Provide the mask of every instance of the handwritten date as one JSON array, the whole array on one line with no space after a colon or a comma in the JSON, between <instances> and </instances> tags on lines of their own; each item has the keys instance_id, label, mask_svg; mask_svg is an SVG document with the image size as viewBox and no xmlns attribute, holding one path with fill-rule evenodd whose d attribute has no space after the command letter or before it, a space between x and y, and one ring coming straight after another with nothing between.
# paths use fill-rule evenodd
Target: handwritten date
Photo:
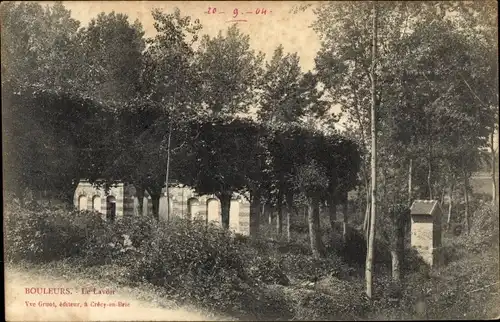
<instances>
[{"instance_id":1,"label":"handwritten date","mask_svg":"<svg viewBox=\"0 0 500 322\"><path fill-rule=\"evenodd\" d=\"M238 8L234 8L232 12L232 18L236 18L241 15L249 14L262 15L266 15L272 13L272 11L265 8L257 8L253 10L242 11ZM218 11L216 7L208 7L208 11L205 13L212 14L223 14L226 12L222 11Z\"/></svg>"}]
</instances>

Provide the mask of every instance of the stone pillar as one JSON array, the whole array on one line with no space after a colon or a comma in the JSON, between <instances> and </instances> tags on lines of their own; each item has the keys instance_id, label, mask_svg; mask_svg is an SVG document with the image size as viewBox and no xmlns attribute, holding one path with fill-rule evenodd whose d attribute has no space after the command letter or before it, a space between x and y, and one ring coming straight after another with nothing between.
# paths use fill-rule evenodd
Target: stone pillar
<instances>
[{"instance_id":1,"label":"stone pillar","mask_svg":"<svg viewBox=\"0 0 500 322\"><path fill-rule=\"evenodd\" d=\"M221 220L221 209L219 200L215 198L209 198L207 201L207 221L208 223L212 222L216 223L220 225L222 221Z\"/></svg>"},{"instance_id":2,"label":"stone pillar","mask_svg":"<svg viewBox=\"0 0 500 322\"><path fill-rule=\"evenodd\" d=\"M243 234L241 235L249 236L250 234L250 203L247 201L243 199L240 200L239 211L239 226L238 233Z\"/></svg>"},{"instance_id":3,"label":"stone pillar","mask_svg":"<svg viewBox=\"0 0 500 322\"><path fill-rule=\"evenodd\" d=\"M168 219L168 215L167 217L168 211L168 200L166 196L166 193L163 193L159 201L159 220L162 221L167 221Z\"/></svg>"},{"instance_id":4,"label":"stone pillar","mask_svg":"<svg viewBox=\"0 0 500 322\"><path fill-rule=\"evenodd\" d=\"M230 211L229 226L230 230L234 232L238 232L239 230L239 218L240 204L238 200L237 200L232 199L230 205Z\"/></svg>"},{"instance_id":5,"label":"stone pillar","mask_svg":"<svg viewBox=\"0 0 500 322\"><path fill-rule=\"evenodd\" d=\"M152 198L149 196L148 196L146 205L147 209L147 212L146 212L148 216L153 216L153 205Z\"/></svg>"}]
</instances>

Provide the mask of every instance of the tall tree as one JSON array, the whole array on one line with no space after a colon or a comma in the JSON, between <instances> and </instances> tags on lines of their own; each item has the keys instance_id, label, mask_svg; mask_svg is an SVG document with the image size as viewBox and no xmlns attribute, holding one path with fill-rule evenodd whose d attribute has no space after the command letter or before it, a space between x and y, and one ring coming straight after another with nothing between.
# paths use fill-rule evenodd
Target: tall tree
<instances>
[{"instance_id":1,"label":"tall tree","mask_svg":"<svg viewBox=\"0 0 500 322\"><path fill-rule=\"evenodd\" d=\"M247 180L254 171L253 158L255 159L259 129L252 121L241 119L215 118L211 117L193 125L199 133L190 143L193 155L191 173L187 172L180 173L180 181L194 188L200 194L213 194L221 201L221 210L222 224L225 229L229 228L230 203L234 193L243 192L248 189Z\"/></svg>"},{"instance_id":2,"label":"tall tree","mask_svg":"<svg viewBox=\"0 0 500 322\"><path fill-rule=\"evenodd\" d=\"M266 63L265 73L260 80L259 91L260 96L259 103L258 117L260 121L272 123L288 123L293 122L298 123L302 122L302 117L309 113L314 112L317 116L322 116L326 113L327 106L326 102L319 100L324 93L317 88L318 82L316 78L310 73L302 73L299 63L299 58L297 54L284 53L284 47L281 45L276 48L270 61Z\"/></svg>"},{"instance_id":3,"label":"tall tree","mask_svg":"<svg viewBox=\"0 0 500 322\"><path fill-rule=\"evenodd\" d=\"M78 65L75 48L76 44L75 40L80 23L71 17L71 12L64 7L60 1L51 6L42 7L39 3L21 2L22 3L9 2L1 4L1 23L2 47L1 51L2 61L2 84L8 82L12 84L12 89L21 89L21 87L50 88L57 90L67 90L76 84L78 79L73 72Z\"/></svg>"},{"instance_id":4,"label":"tall tree","mask_svg":"<svg viewBox=\"0 0 500 322\"><path fill-rule=\"evenodd\" d=\"M198 33L202 28L198 20L194 21L188 16L182 16L180 11L177 7L173 13L165 13L158 9L153 10L152 14L155 21L154 25L157 32L156 37L147 40L149 46L144 56L144 67L142 76L143 84L141 92L147 99L158 104L168 117L168 123L166 131L166 138L161 142L165 144L166 160L165 169L161 169L160 173L164 174L167 200L171 200L169 190L172 159L172 137L174 130L174 124L180 120L191 117L197 113L195 107L200 108L200 86L199 78L194 65L194 54L193 45L198 41ZM170 203L167 203L167 221L170 217ZM162 187L159 191L154 192L158 197Z\"/></svg>"},{"instance_id":5,"label":"tall tree","mask_svg":"<svg viewBox=\"0 0 500 322\"><path fill-rule=\"evenodd\" d=\"M258 76L262 74L262 64L264 56L262 53L256 54L250 47L249 35L242 34L235 23L223 35L222 31L215 37L204 35L197 51L195 63L197 72L201 80L200 90L202 106L210 115L217 118L245 114L251 106L256 104L255 93ZM228 220L231 194L242 188L243 184L238 177L226 177L223 181L210 179L208 186L219 187L215 189L210 189L221 197L221 209L223 213L223 225ZM218 147L219 143L227 141L219 141L213 149L220 149L221 155L232 155L233 151L221 151L230 147ZM200 175L199 180L206 181ZM230 137L231 142L237 140ZM220 160L223 164L228 160ZM227 171L232 171L233 165Z\"/></svg>"},{"instance_id":6,"label":"tall tree","mask_svg":"<svg viewBox=\"0 0 500 322\"><path fill-rule=\"evenodd\" d=\"M130 25L128 16L113 11L109 14L101 13L90 21L88 26L79 30L78 35L78 58L80 62L76 72L82 85L82 91L95 99L102 101L108 101L124 103L136 96L139 89L142 53L145 48L144 32L142 26L138 20Z\"/></svg>"},{"instance_id":7,"label":"tall tree","mask_svg":"<svg viewBox=\"0 0 500 322\"><path fill-rule=\"evenodd\" d=\"M376 70L377 52L378 46L377 42L378 38L378 11L377 4L373 3L373 11L372 48L372 56L370 73L371 87L371 93L372 97L371 104L371 141L372 139L371 151L371 206L370 225L368 246L366 258L365 276L366 282L366 293L369 298L372 298L372 282L373 262L375 233L375 225L377 206L377 125L377 77Z\"/></svg>"},{"instance_id":8,"label":"tall tree","mask_svg":"<svg viewBox=\"0 0 500 322\"><path fill-rule=\"evenodd\" d=\"M255 88L258 76L262 74L263 53L256 54L250 47L249 36L241 33L236 24L234 24L227 29L225 36L220 31L218 36L212 38L207 35L203 36L200 47L197 53L197 64L198 70L203 81L201 90L203 105L209 111L215 115L233 115L237 113L246 113L252 104L254 104Z\"/></svg>"},{"instance_id":9,"label":"tall tree","mask_svg":"<svg viewBox=\"0 0 500 322\"><path fill-rule=\"evenodd\" d=\"M310 73L302 73L299 64L299 58L296 53L290 54L285 54L283 46L281 45L276 48L270 61L266 63L265 74L260 78L259 85L259 102L258 119L267 124L278 124L281 128L287 124L304 124L303 118L307 115L321 117L325 115L328 106L327 102L320 100L323 94L317 87L318 83L316 78ZM283 217L283 207L286 199L286 213L289 218L292 211L293 205L293 195L290 191L286 192L285 179L282 174L277 182L277 207L276 226L278 235L282 235L284 218Z\"/></svg>"}]
</instances>

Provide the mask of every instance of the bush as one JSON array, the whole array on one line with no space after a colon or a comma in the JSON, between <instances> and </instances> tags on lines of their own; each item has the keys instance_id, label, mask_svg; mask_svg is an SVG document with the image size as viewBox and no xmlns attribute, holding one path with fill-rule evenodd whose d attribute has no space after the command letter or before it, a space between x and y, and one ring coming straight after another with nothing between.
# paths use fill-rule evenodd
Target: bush
<instances>
[{"instance_id":1,"label":"bush","mask_svg":"<svg viewBox=\"0 0 500 322\"><path fill-rule=\"evenodd\" d=\"M402 262L401 268L404 273L413 273L418 272L424 276L428 276L429 272L429 268L428 264L424 261L415 248L411 247L404 248L404 254Z\"/></svg>"},{"instance_id":2,"label":"bush","mask_svg":"<svg viewBox=\"0 0 500 322\"><path fill-rule=\"evenodd\" d=\"M302 218L300 218L301 220L295 218L295 216L293 216L290 223L290 228L291 232L297 233L300 234L308 234L309 229L307 221Z\"/></svg>"},{"instance_id":3,"label":"bush","mask_svg":"<svg viewBox=\"0 0 500 322\"><path fill-rule=\"evenodd\" d=\"M304 280L315 281L328 276L342 276L342 278L353 275L354 270L342 261L341 258L332 253L325 258L314 258L309 256L293 254L283 254L282 266L287 274L295 279Z\"/></svg>"},{"instance_id":4,"label":"bush","mask_svg":"<svg viewBox=\"0 0 500 322\"><path fill-rule=\"evenodd\" d=\"M311 255L311 251L310 247L307 246L310 246L306 244L302 244L295 242L287 242L279 244L277 251L283 254L288 254L307 255Z\"/></svg>"},{"instance_id":5,"label":"bush","mask_svg":"<svg viewBox=\"0 0 500 322\"><path fill-rule=\"evenodd\" d=\"M112 247L108 243L110 239L109 228L101 218L100 214L89 212L55 210L48 208L44 208L33 210L23 209L11 205L5 212L5 239L6 259L11 262L26 260L32 262L45 262L78 256L92 256L97 259L113 253Z\"/></svg>"},{"instance_id":6,"label":"bush","mask_svg":"<svg viewBox=\"0 0 500 322\"><path fill-rule=\"evenodd\" d=\"M247 311L246 303L253 301L256 295L252 291L252 280L248 278L240 255L239 248L228 231L212 226L207 227L202 223L192 222L181 220L175 220L166 225L159 224L158 229L154 230L153 235L149 243L144 243L137 251L142 254L139 261L130 268L133 280L142 280L165 288L170 295L181 301L189 299L204 304L211 309L220 309L221 304L234 313L253 313Z\"/></svg>"},{"instance_id":7,"label":"bush","mask_svg":"<svg viewBox=\"0 0 500 322\"><path fill-rule=\"evenodd\" d=\"M285 293L283 287L278 286L274 285L266 288L263 290L262 294L259 298L259 302L255 303L258 307L260 319L267 321L283 321L290 320L294 317L295 313L295 307L289 296Z\"/></svg>"},{"instance_id":8,"label":"bush","mask_svg":"<svg viewBox=\"0 0 500 322\"><path fill-rule=\"evenodd\" d=\"M368 303L361 292L353 291L346 291L341 297L329 295L321 292L309 292L301 294L295 310L296 314L295 319L298 320L352 320L362 318L366 315L369 307Z\"/></svg>"},{"instance_id":9,"label":"bush","mask_svg":"<svg viewBox=\"0 0 500 322\"><path fill-rule=\"evenodd\" d=\"M260 282L267 284L289 285L290 282L282 267L282 263L280 259L276 257L270 256L255 256L250 260L249 267L249 276Z\"/></svg>"},{"instance_id":10,"label":"bush","mask_svg":"<svg viewBox=\"0 0 500 322\"><path fill-rule=\"evenodd\" d=\"M471 216L471 227L470 234L464 234L461 236L461 240L469 251L478 252L482 252L487 246L498 245L499 233L499 216L498 207L496 207L486 203L480 203Z\"/></svg>"}]
</instances>

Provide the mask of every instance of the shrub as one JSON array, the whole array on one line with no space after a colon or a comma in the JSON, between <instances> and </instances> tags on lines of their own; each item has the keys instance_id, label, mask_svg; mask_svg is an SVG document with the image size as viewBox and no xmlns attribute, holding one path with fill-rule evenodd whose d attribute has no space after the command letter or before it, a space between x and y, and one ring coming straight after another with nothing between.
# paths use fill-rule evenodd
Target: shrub
<instances>
[{"instance_id":1,"label":"shrub","mask_svg":"<svg viewBox=\"0 0 500 322\"><path fill-rule=\"evenodd\" d=\"M282 264L280 259L276 257L268 256L255 256L250 260L249 267L249 276L262 283L269 284L289 285L290 282L282 267Z\"/></svg>"},{"instance_id":2,"label":"shrub","mask_svg":"<svg viewBox=\"0 0 500 322\"><path fill-rule=\"evenodd\" d=\"M311 255L311 251L310 246L309 248L307 244L300 243L293 241L295 242L289 242L281 243L278 247L277 249L279 253L286 254L309 255Z\"/></svg>"},{"instance_id":3,"label":"shrub","mask_svg":"<svg viewBox=\"0 0 500 322\"><path fill-rule=\"evenodd\" d=\"M469 251L476 252L482 252L485 247L494 245L498 245L499 231L499 221L498 208L486 203L480 203L471 216L471 229L469 234L463 234L459 239Z\"/></svg>"},{"instance_id":4,"label":"shrub","mask_svg":"<svg viewBox=\"0 0 500 322\"><path fill-rule=\"evenodd\" d=\"M328 257L319 259L309 256L294 254L283 254L282 266L287 274L294 279L315 281L327 276L347 276L352 275L353 270L342 261L339 257L334 254L330 254Z\"/></svg>"},{"instance_id":5,"label":"shrub","mask_svg":"<svg viewBox=\"0 0 500 322\"><path fill-rule=\"evenodd\" d=\"M233 241L231 234L227 231L214 226L207 227L202 223L191 222L183 220L175 220L166 225L159 223L159 227L155 230L149 243L145 243L137 251L142 254L139 261L131 267L132 279L146 281L165 288L170 295L175 297L180 301L188 299L201 303L212 309L220 309L221 305L227 306L225 309L240 313L248 310L245 303L254 301L255 294L251 289L252 280L247 277L238 247Z\"/></svg>"},{"instance_id":6,"label":"shrub","mask_svg":"<svg viewBox=\"0 0 500 322\"><path fill-rule=\"evenodd\" d=\"M133 247L138 248L151 239L153 235L157 225L157 221L151 217L147 216L139 216L135 217L126 217L121 220L117 221L114 229L119 235L126 234L129 238Z\"/></svg>"},{"instance_id":7,"label":"shrub","mask_svg":"<svg viewBox=\"0 0 500 322\"><path fill-rule=\"evenodd\" d=\"M424 261L415 248L411 247L404 248L404 254L401 267L404 273L411 273L418 272L426 276L429 274L429 268L428 264Z\"/></svg>"},{"instance_id":8,"label":"shrub","mask_svg":"<svg viewBox=\"0 0 500 322\"><path fill-rule=\"evenodd\" d=\"M250 304L256 307L259 313L257 318L266 321L286 321L292 319L295 314L295 307L289 296L285 293L284 288L278 285L275 285L264 288L256 303Z\"/></svg>"},{"instance_id":9,"label":"shrub","mask_svg":"<svg viewBox=\"0 0 500 322\"><path fill-rule=\"evenodd\" d=\"M296 314L295 319L298 320L350 320L362 318L366 315L369 307L368 303L361 292L352 291L348 291L340 296L334 296L319 292L309 292L301 294L295 310Z\"/></svg>"},{"instance_id":10,"label":"shrub","mask_svg":"<svg viewBox=\"0 0 500 322\"><path fill-rule=\"evenodd\" d=\"M6 259L12 261L26 260L33 262L46 262L71 257L87 255L93 250L98 258L111 251L105 242L96 243L99 238L109 236L106 224L97 213L87 212L56 210L48 208L41 208L34 210L23 209L12 205L5 212L5 231Z\"/></svg>"},{"instance_id":11,"label":"shrub","mask_svg":"<svg viewBox=\"0 0 500 322\"><path fill-rule=\"evenodd\" d=\"M480 319L496 317L500 312L497 307L498 299L498 273L499 269L498 246L485 247L481 253L470 252L465 243L473 241L475 236L462 236L447 241L443 249L448 260L445 266L432 270L421 264L422 271L410 270L405 275L402 292L396 310L381 300L375 308L381 318L383 313L393 312L392 316L399 319L415 318L424 319ZM408 266L418 266L413 261L406 260ZM414 260L421 261L416 254L410 255ZM382 288L387 289L387 283Z\"/></svg>"},{"instance_id":12,"label":"shrub","mask_svg":"<svg viewBox=\"0 0 500 322\"><path fill-rule=\"evenodd\" d=\"M292 218L290 224L290 228L291 232L294 232L300 234L308 234L308 229L309 229L307 221L302 218L297 218L296 220L295 216L292 216L293 220Z\"/></svg>"}]
</instances>

